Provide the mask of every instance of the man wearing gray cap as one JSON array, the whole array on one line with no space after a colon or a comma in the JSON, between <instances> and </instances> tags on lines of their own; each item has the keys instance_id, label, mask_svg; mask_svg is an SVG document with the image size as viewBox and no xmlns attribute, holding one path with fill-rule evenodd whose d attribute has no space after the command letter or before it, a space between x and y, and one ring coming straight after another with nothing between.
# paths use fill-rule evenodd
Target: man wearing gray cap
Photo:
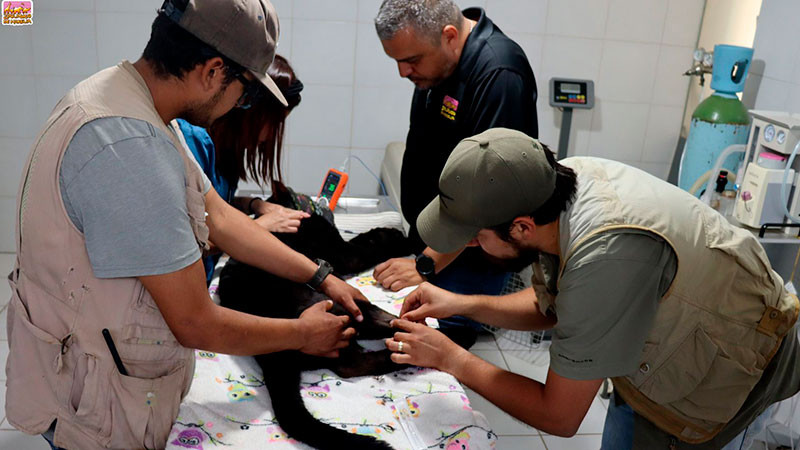
<instances>
[{"instance_id":1,"label":"man wearing gray cap","mask_svg":"<svg viewBox=\"0 0 800 450\"><path fill-rule=\"evenodd\" d=\"M784 288L782 278L771 269L764 250L750 232L730 225L723 217L687 193L644 172L616 162L593 158L568 158L557 163L547 148L520 132L504 129L493 129L462 141L450 155L439 182L439 195L420 214L417 224L421 237L431 248L444 253L465 245L478 246L491 255L519 264L533 264L532 288L504 297L456 295L425 283L408 296L395 326L404 330L385 342L395 362L435 367L453 374L462 382L515 417L549 434L574 436L605 377L614 379L615 394L607 415L602 447L606 449L698 448L708 449L742 445L748 425L771 405L800 391L800 348L797 335L798 299ZM519 330L553 329L549 371L543 383L502 370L465 351L438 332L418 322L427 317L447 317L457 313L492 325Z\"/></svg>"},{"instance_id":2,"label":"man wearing gray cap","mask_svg":"<svg viewBox=\"0 0 800 450\"><path fill-rule=\"evenodd\" d=\"M51 446L73 449L128 448L164 448L182 396L187 393L193 377L194 348L248 356L290 349L334 357L354 333L346 317L329 314L330 301L313 306L293 321L255 317L214 305L207 291L201 255L209 240L238 260L321 290L359 316L353 298L360 293L328 272L328 264L317 264L290 249L219 197L167 124L178 116L205 127L234 107L246 108L265 90L287 103L266 72L274 57L280 26L274 9L268 0L167 0L153 23L151 37L141 59L105 69L79 83L59 101L35 142L23 174L16 218L17 261L9 279L13 291L8 313L9 356L7 362L6 418L11 425L29 434L44 434Z\"/></svg>"}]
</instances>

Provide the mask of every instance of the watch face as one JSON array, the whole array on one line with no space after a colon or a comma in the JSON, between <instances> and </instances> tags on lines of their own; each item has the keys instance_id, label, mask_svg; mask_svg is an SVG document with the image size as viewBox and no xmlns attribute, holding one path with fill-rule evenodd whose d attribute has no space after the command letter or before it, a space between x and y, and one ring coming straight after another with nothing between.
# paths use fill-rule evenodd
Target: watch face
<instances>
[{"instance_id":1,"label":"watch face","mask_svg":"<svg viewBox=\"0 0 800 450\"><path fill-rule=\"evenodd\" d=\"M424 276L428 276L434 273L435 265L433 259L425 255L421 255L416 258L416 268L419 273Z\"/></svg>"}]
</instances>

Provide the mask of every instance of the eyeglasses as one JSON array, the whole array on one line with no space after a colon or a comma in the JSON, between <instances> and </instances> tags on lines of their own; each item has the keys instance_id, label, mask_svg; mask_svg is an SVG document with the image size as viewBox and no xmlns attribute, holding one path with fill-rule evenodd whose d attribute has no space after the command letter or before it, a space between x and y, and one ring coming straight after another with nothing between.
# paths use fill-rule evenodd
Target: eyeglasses
<instances>
[{"instance_id":1,"label":"eyeglasses","mask_svg":"<svg viewBox=\"0 0 800 450\"><path fill-rule=\"evenodd\" d=\"M240 72L236 72L234 77L242 83L244 89L242 94L237 101L236 107L242 109L249 109L263 94L263 90L260 83L256 80L249 80Z\"/></svg>"}]
</instances>

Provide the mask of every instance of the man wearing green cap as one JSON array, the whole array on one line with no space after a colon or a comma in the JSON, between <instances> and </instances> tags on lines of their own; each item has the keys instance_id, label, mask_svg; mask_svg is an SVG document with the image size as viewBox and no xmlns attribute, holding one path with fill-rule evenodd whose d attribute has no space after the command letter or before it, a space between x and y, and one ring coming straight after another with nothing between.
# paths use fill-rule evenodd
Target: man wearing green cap
<instances>
[{"instance_id":1,"label":"man wearing green cap","mask_svg":"<svg viewBox=\"0 0 800 450\"><path fill-rule=\"evenodd\" d=\"M613 378L615 389L603 435L603 449L699 448L708 449L742 445L748 425L771 405L800 391L797 297L787 292L779 275L772 270L762 248L750 232L731 226L723 217L687 193L641 171L615 162L593 158L570 158L557 163L548 149L523 133L505 129L493 129L462 141L450 155L439 182L439 195L421 213L416 223L422 238L431 248L444 253L465 245L480 246L486 253L518 265L533 264L533 287L505 297L456 295L425 283L408 296L395 326L403 330L387 341L394 361L443 369L515 417L547 433L563 436L575 435L604 378ZM553 329L549 371L544 384L497 368L460 348L438 332L418 323L426 317L447 317L457 313L492 325L519 330Z\"/></svg>"}]
</instances>

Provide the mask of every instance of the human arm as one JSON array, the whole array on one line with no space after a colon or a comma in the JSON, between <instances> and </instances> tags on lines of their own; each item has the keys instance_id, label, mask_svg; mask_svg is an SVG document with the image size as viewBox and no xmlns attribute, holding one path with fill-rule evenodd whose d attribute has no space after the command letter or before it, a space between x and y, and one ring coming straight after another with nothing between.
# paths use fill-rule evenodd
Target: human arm
<instances>
[{"instance_id":1,"label":"human arm","mask_svg":"<svg viewBox=\"0 0 800 450\"><path fill-rule=\"evenodd\" d=\"M392 258L376 266L373 275L377 282L385 288L395 291L427 281L416 269L416 262L414 259L402 258ZM446 254L437 252L428 246L422 253L431 258L434 263L434 273L438 273L453 261L463 252L463 248L455 252Z\"/></svg>"},{"instance_id":2,"label":"human arm","mask_svg":"<svg viewBox=\"0 0 800 450\"><path fill-rule=\"evenodd\" d=\"M255 222L270 232L285 233L296 233L302 220L309 217L308 213L301 211L287 208L283 206L263 200L257 197L234 197L234 205L246 215L255 214Z\"/></svg>"},{"instance_id":3,"label":"human arm","mask_svg":"<svg viewBox=\"0 0 800 450\"><path fill-rule=\"evenodd\" d=\"M390 356L394 362L435 368L450 373L462 383L514 417L542 431L559 436L570 437L576 433L600 386L602 379L588 380L575 380L561 377L550 369L545 384L499 368L470 353L450 340L440 332L424 325L402 320L394 320L392 325L402 330L386 341L386 347L395 352ZM398 345L403 342L402 353Z\"/></svg>"},{"instance_id":4,"label":"human arm","mask_svg":"<svg viewBox=\"0 0 800 450\"><path fill-rule=\"evenodd\" d=\"M211 240L219 247L235 259L287 279L302 283L308 282L317 270L318 265L303 255L288 247L270 233L266 232L250 218L226 202L212 189L206 195L207 222ZM367 300L357 289L331 274L324 279L319 289L335 301L341 304L359 321L364 319L354 301L354 298Z\"/></svg>"},{"instance_id":5,"label":"human arm","mask_svg":"<svg viewBox=\"0 0 800 450\"><path fill-rule=\"evenodd\" d=\"M338 349L344 348L355 333L354 329L346 327L348 316L335 316L325 311L331 307L329 302L318 303L304 311L299 319L279 319L259 317L225 308L212 302L206 289L205 276L202 264L199 260L184 268L167 274L137 277L153 298L171 331L184 347L237 355L253 355L285 350L298 350L310 354L333 357L338 355Z\"/></svg>"},{"instance_id":6,"label":"human arm","mask_svg":"<svg viewBox=\"0 0 800 450\"><path fill-rule=\"evenodd\" d=\"M423 284L407 296L401 310L400 317L407 320L419 322L427 317L438 318L443 318L455 315L462 315L480 322L499 327L518 330L540 330L552 328L556 322L555 316L541 314L533 287L515 293L503 296L473 295L465 295L452 293L427 283Z\"/></svg>"}]
</instances>

